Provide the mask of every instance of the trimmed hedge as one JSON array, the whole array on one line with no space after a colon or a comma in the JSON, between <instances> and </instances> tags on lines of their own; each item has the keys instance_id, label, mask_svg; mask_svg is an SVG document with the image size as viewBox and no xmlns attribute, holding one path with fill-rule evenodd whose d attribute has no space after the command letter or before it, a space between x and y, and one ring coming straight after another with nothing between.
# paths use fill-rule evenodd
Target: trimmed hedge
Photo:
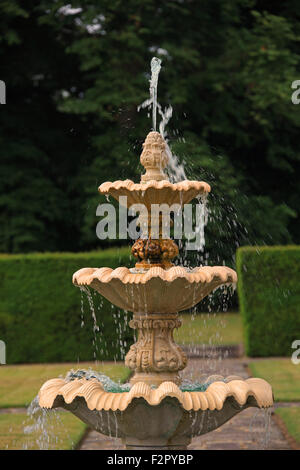
<instances>
[{"instance_id":1,"label":"trimmed hedge","mask_svg":"<svg viewBox=\"0 0 300 470\"><path fill-rule=\"evenodd\" d=\"M123 312L113 306L101 296L91 290L99 331L94 331L94 324L87 296L71 283L72 275L76 270L85 267L99 267L108 266L114 268L118 266L131 264L129 250L125 249L111 249L86 253L63 253L16 255L0 255L0 338L6 342L7 363L67 362L77 360L84 361L96 359L101 360L122 359L132 339L132 331L126 324Z\"/></svg>"},{"instance_id":2,"label":"trimmed hedge","mask_svg":"<svg viewBox=\"0 0 300 470\"><path fill-rule=\"evenodd\" d=\"M246 353L250 356L291 356L292 352L291 345L295 339L300 339L300 246L277 246L272 247L244 247L237 250L238 294L241 314L243 318Z\"/></svg>"}]
</instances>

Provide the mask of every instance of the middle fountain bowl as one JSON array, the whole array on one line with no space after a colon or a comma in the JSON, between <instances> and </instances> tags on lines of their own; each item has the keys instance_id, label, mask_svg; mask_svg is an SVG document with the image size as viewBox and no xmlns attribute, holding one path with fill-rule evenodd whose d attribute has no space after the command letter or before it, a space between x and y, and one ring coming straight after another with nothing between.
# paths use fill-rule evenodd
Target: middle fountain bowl
<instances>
[{"instance_id":1,"label":"middle fountain bowl","mask_svg":"<svg viewBox=\"0 0 300 470\"><path fill-rule=\"evenodd\" d=\"M227 284L235 284L237 280L236 272L231 269L221 266L210 267L208 266L195 268L191 271L178 265L165 270L159 267L150 268L145 273L133 272L124 266L116 269L106 268L84 268L76 272L73 276L73 283L77 286L86 286L91 287L121 309L141 313L174 313L190 308L199 302L217 287Z\"/></svg>"}]
</instances>

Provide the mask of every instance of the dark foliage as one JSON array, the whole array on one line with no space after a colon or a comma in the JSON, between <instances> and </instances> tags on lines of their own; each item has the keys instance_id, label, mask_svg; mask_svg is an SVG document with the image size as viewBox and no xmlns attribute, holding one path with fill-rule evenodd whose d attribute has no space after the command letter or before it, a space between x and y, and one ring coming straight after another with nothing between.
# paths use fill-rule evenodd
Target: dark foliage
<instances>
[{"instance_id":1,"label":"dark foliage","mask_svg":"<svg viewBox=\"0 0 300 470\"><path fill-rule=\"evenodd\" d=\"M38 251L73 251L93 249L99 246L95 233L98 184L106 180L136 178L141 170L137 164L142 142L151 125L144 111L137 114L137 106L148 96L149 62L154 54L164 59L159 84L159 100L162 105L173 104L174 116L169 126L170 144L181 160L185 160L188 176L194 179L206 179L212 186L210 223L207 228L207 256L211 259L232 261L236 246L247 244L281 244L299 242L300 224L295 217L300 203L298 184L300 110L291 101L291 82L300 78L299 63L300 3L296 2L241 0L226 2L211 0L157 1L82 0L72 2L72 11L64 9L65 1L12 0L0 3L1 36L0 40L1 78L7 84L7 104L0 109L0 212L1 216L0 251L11 253Z\"/></svg>"}]
</instances>

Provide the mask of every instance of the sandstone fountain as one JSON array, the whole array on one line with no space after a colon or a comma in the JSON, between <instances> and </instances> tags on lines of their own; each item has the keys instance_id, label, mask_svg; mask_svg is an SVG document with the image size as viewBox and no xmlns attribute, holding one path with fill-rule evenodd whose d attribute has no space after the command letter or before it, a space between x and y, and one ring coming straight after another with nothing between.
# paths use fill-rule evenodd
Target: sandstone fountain
<instances>
[{"instance_id":1,"label":"sandstone fountain","mask_svg":"<svg viewBox=\"0 0 300 470\"><path fill-rule=\"evenodd\" d=\"M120 308L134 313L129 325L137 330L138 338L136 343L131 346L124 363L133 371L129 386L116 390L109 390L96 375L83 375L49 380L40 388L39 403L42 408L53 408L62 407L70 411L99 433L121 438L128 449L186 449L192 438L216 429L241 411L249 407L267 408L273 405L272 387L263 379L251 378L244 380L237 376L208 378L205 383L188 389L181 385L180 371L187 366L187 356L173 340L173 329L180 327L178 312L183 311L200 302L203 298L222 285L237 283L237 275L232 269L222 266L204 266L191 269L171 264L178 253L178 247L171 238L164 238L160 220L158 229L159 237L155 239L151 235L154 228L151 224L151 219L140 218L141 229L148 224L148 238L142 237L134 243L131 251L138 260L134 268L120 267L113 270L108 267L80 269L73 276L74 286L92 288ZM177 204L183 206L199 195L205 196L211 191L208 183L187 180L176 183L169 182L164 170L168 163L166 144L160 133L151 131L146 138L140 160L146 171L138 185L129 180L103 183L99 188L101 194L110 195L119 201L121 196L126 196L128 208L135 203L144 204L150 214L151 204Z\"/></svg>"}]
</instances>

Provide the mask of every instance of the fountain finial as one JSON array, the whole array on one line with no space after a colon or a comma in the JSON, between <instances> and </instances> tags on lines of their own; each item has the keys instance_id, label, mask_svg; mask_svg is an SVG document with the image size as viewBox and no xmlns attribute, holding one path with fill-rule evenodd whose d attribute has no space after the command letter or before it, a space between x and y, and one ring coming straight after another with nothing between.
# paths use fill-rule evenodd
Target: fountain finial
<instances>
[{"instance_id":1,"label":"fountain finial","mask_svg":"<svg viewBox=\"0 0 300 470\"><path fill-rule=\"evenodd\" d=\"M166 144L163 138L160 133L155 131L151 131L147 136L143 145L143 149L142 153L140 157L140 161L146 170L145 174L141 176L141 182L144 183L152 180L159 181L164 180L168 180L167 176L163 170L168 164L168 157L166 153Z\"/></svg>"}]
</instances>

